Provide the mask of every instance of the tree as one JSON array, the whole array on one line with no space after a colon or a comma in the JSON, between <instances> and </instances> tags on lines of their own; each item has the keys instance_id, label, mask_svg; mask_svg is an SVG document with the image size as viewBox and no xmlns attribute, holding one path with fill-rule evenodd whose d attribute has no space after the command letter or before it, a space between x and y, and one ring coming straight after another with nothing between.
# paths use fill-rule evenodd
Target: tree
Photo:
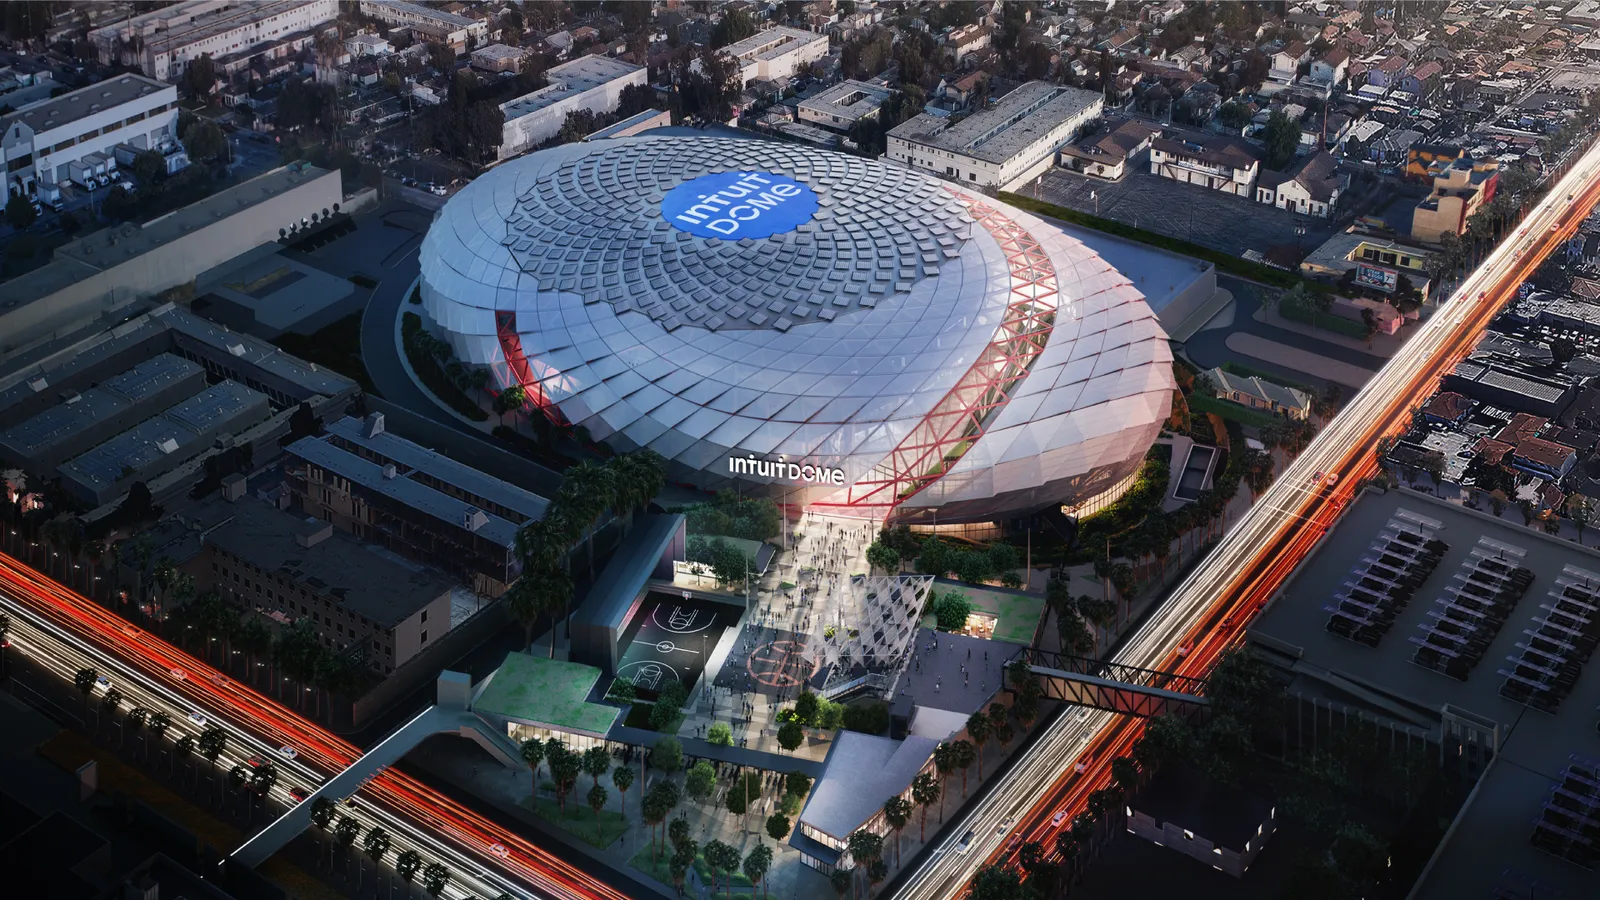
<instances>
[{"instance_id":1,"label":"tree","mask_svg":"<svg viewBox=\"0 0 1600 900\"><path fill-rule=\"evenodd\" d=\"M974 745L978 756L979 779L981 783L983 766L982 759L982 748L984 744L993 733L990 721L982 710L970 714L966 724L966 730Z\"/></svg>"},{"instance_id":2,"label":"tree","mask_svg":"<svg viewBox=\"0 0 1600 900\"><path fill-rule=\"evenodd\" d=\"M773 856L773 849L761 842L746 856L742 868L745 875L754 886L758 882L762 884L763 896L766 896L765 878L770 868Z\"/></svg>"},{"instance_id":3,"label":"tree","mask_svg":"<svg viewBox=\"0 0 1600 900\"><path fill-rule=\"evenodd\" d=\"M875 540L867 549L866 558L871 569L882 569L887 575L898 571L900 562L899 554L895 549Z\"/></svg>"},{"instance_id":4,"label":"tree","mask_svg":"<svg viewBox=\"0 0 1600 900\"><path fill-rule=\"evenodd\" d=\"M583 770L583 758L580 754L570 751L558 739L550 738L546 745L546 755L549 769L557 792L558 808L564 811L565 798L575 785L577 778Z\"/></svg>"},{"instance_id":5,"label":"tree","mask_svg":"<svg viewBox=\"0 0 1600 900\"><path fill-rule=\"evenodd\" d=\"M790 752L795 751L804 741L805 737L803 727L797 721L789 721L780 725L777 734L777 739L781 748Z\"/></svg>"},{"instance_id":6,"label":"tree","mask_svg":"<svg viewBox=\"0 0 1600 900\"><path fill-rule=\"evenodd\" d=\"M20 193L12 194L5 207L5 214L7 222L13 228L20 231L32 225L37 220L37 213L31 201L24 195Z\"/></svg>"},{"instance_id":7,"label":"tree","mask_svg":"<svg viewBox=\"0 0 1600 900\"><path fill-rule=\"evenodd\" d=\"M623 815L626 816L626 794L634 780L633 770L628 765L619 765L611 771L611 780L618 791Z\"/></svg>"},{"instance_id":8,"label":"tree","mask_svg":"<svg viewBox=\"0 0 1600 900\"><path fill-rule=\"evenodd\" d=\"M1227 128L1235 132L1235 136L1250 123L1252 115L1248 106L1244 103L1237 100L1231 100L1222 104L1217 113L1218 121Z\"/></svg>"},{"instance_id":9,"label":"tree","mask_svg":"<svg viewBox=\"0 0 1600 900\"><path fill-rule=\"evenodd\" d=\"M953 632L958 631L965 627L973 609L973 605L967 594L957 590L950 590L939 594L933 605L938 626L940 630ZM962 554L965 556L977 554Z\"/></svg>"},{"instance_id":10,"label":"tree","mask_svg":"<svg viewBox=\"0 0 1600 900\"><path fill-rule=\"evenodd\" d=\"M830 884L841 899L845 892L851 889L854 881L854 868L838 867L829 876Z\"/></svg>"},{"instance_id":11,"label":"tree","mask_svg":"<svg viewBox=\"0 0 1600 900\"><path fill-rule=\"evenodd\" d=\"M706 739L710 744L720 746L731 746L733 742L730 725L723 722L714 722L706 732Z\"/></svg>"},{"instance_id":12,"label":"tree","mask_svg":"<svg viewBox=\"0 0 1600 900\"><path fill-rule=\"evenodd\" d=\"M781 840L788 835L791 826L790 819L780 812L771 815L766 821L765 827L768 834L775 840Z\"/></svg>"},{"instance_id":13,"label":"tree","mask_svg":"<svg viewBox=\"0 0 1600 900\"><path fill-rule=\"evenodd\" d=\"M227 154L229 149L226 135L215 122L206 121L191 127L183 139L184 147L191 160L198 162L214 160Z\"/></svg>"},{"instance_id":14,"label":"tree","mask_svg":"<svg viewBox=\"0 0 1600 900\"><path fill-rule=\"evenodd\" d=\"M396 859L395 870L397 875L409 886L415 877L422 864L422 859L419 853L409 848L400 852Z\"/></svg>"},{"instance_id":15,"label":"tree","mask_svg":"<svg viewBox=\"0 0 1600 900\"><path fill-rule=\"evenodd\" d=\"M503 425L505 414L521 410L527 402L526 390L520 385L512 385L503 389L494 396L492 403L493 409Z\"/></svg>"},{"instance_id":16,"label":"tree","mask_svg":"<svg viewBox=\"0 0 1600 900\"><path fill-rule=\"evenodd\" d=\"M586 798L588 803L594 811L596 817L597 837L601 837L600 824L600 813L606 802L608 795L607 790L596 781L588 793Z\"/></svg>"},{"instance_id":17,"label":"tree","mask_svg":"<svg viewBox=\"0 0 1600 900\"><path fill-rule=\"evenodd\" d=\"M1281 111L1273 111L1263 132L1263 138L1265 145L1265 157L1262 163L1266 168L1283 171L1294 158L1299 148L1301 134L1299 125Z\"/></svg>"},{"instance_id":18,"label":"tree","mask_svg":"<svg viewBox=\"0 0 1600 900\"><path fill-rule=\"evenodd\" d=\"M598 779L610 771L610 755L604 746L594 746L585 751L582 757L582 770L586 773L591 775L593 785L598 787Z\"/></svg>"},{"instance_id":19,"label":"tree","mask_svg":"<svg viewBox=\"0 0 1600 900\"><path fill-rule=\"evenodd\" d=\"M380 865L391 847L392 839L386 830L381 827L374 827L368 832L364 841L364 849L366 854L376 865Z\"/></svg>"},{"instance_id":20,"label":"tree","mask_svg":"<svg viewBox=\"0 0 1600 900\"><path fill-rule=\"evenodd\" d=\"M538 789L537 778L539 766L545 756L545 746L542 741L530 738L523 741L520 747L520 754L523 761L529 766L532 783L532 793L536 798Z\"/></svg>"},{"instance_id":21,"label":"tree","mask_svg":"<svg viewBox=\"0 0 1600 900\"><path fill-rule=\"evenodd\" d=\"M74 676L74 686L84 698L86 707L88 698L94 688L99 675L96 669L87 667L78 670Z\"/></svg>"},{"instance_id":22,"label":"tree","mask_svg":"<svg viewBox=\"0 0 1600 900\"><path fill-rule=\"evenodd\" d=\"M704 859L710 871L712 892L714 896L717 888L718 873L723 869L726 858L725 849L733 849L719 840L713 839L705 843L703 853Z\"/></svg>"},{"instance_id":23,"label":"tree","mask_svg":"<svg viewBox=\"0 0 1600 900\"><path fill-rule=\"evenodd\" d=\"M685 779L685 790L689 797L697 802L703 803L710 798L715 789L716 783L716 777L715 770L709 761L701 760L688 769Z\"/></svg>"},{"instance_id":24,"label":"tree","mask_svg":"<svg viewBox=\"0 0 1600 900\"><path fill-rule=\"evenodd\" d=\"M967 771L976 759L974 747L970 741L964 740L957 740L950 743L952 763L961 771L962 781L962 792L963 802L966 798L967 782Z\"/></svg>"},{"instance_id":25,"label":"tree","mask_svg":"<svg viewBox=\"0 0 1600 900\"><path fill-rule=\"evenodd\" d=\"M674 737L668 736L657 739L651 748L650 765L664 772L669 773L680 771L683 767L683 752L681 743Z\"/></svg>"},{"instance_id":26,"label":"tree","mask_svg":"<svg viewBox=\"0 0 1600 900\"><path fill-rule=\"evenodd\" d=\"M713 28L711 34L711 47L720 48L747 38L755 34L756 24L749 13L739 8L730 8L725 10L721 20Z\"/></svg>"},{"instance_id":27,"label":"tree","mask_svg":"<svg viewBox=\"0 0 1600 900\"><path fill-rule=\"evenodd\" d=\"M1022 900L1026 895L1019 872L1003 863L981 866L974 874L969 895L973 900Z\"/></svg>"},{"instance_id":28,"label":"tree","mask_svg":"<svg viewBox=\"0 0 1600 900\"><path fill-rule=\"evenodd\" d=\"M358 821L349 816L341 815L334 828L334 835L339 844L347 850L354 845L361 833L362 827Z\"/></svg>"},{"instance_id":29,"label":"tree","mask_svg":"<svg viewBox=\"0 0 1600 900\"><path fill-rule=\"evenodd\" d=\"M894 849L897 860L899 855L899 841L902 830L909 822L913 807L912 803L899 794L887 799L884 804L883 809L885 821L894 831L895 837Z\"/></svg>"},{"instance_id":30,"label":"tree","mask_svg":"<svg viewBox=\"0 0 1600 900\"><path fill-rule=\"evenodd\" d=\"M216 67L209 53L189 61L180 78L180 84L185 93L193 100L208 104L217 79Z\"/></svg>"},{"instance_id":31,"label":"tree","mask_svg":"<svg viewBox=\"0 0 1600 900\"><path fill-rule=\"evenodd\" d=\"M442 895L449 881L450 873L445 866L436 862L428 864L424 869L422 877L425 890L432 897L437 898Z\"/></svg>"},{"instance_id":32,"label":"tree","mask_svg":"<svg viewBox=\"0 0 1600 900\"><path fill-rule=\"evenodd\" d=\"M911 784L912 799L920 808L920 820L919 841L925 842L926 817L929 806L941 801L941 790L938 782L931 773L924 772L917 775Z\"/></svg>"}]
</instances>

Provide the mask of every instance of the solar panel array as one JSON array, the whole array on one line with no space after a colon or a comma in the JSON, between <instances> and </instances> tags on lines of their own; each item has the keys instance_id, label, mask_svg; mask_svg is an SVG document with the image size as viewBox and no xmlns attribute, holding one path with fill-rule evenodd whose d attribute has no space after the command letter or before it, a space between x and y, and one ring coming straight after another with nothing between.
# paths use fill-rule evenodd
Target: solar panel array
<instances>
[{"instance_id":1,"label":"solar panel array","mask_svg":"<svg viewBox=\"0 0 1600 900\"><path fill-rule=\"evenodd\" d=\"M1409 638L1418 647L1410 661L1464 682L1470 671L1480 660L1532 582L1534 574L1521 564L1525 549L1481 537L1452 580L1418 628L1420 634Z\"/></svg>"},{"instance_id":2,"label":"solar panel array","mask_svg":"<svg viewBox=\"0 0 1600 900\"><path fill-rule=\"evenodd\" d=\"M1497 671L1506 679L1499 691L1501 696L1540 711L1554 714L1572 689L1600 639L1600 575L1568 563L1549 593L1549 602L1539 604L1542 611L1522 633L1528 637L1515 645L1520 652L1507 656L1507 665Z\"/></svg>"},{"instance_id":3,"label":"solar panel array","mask_svg":"<svg viewBox=\"0 0 1600 900\"><path fill-rule=\"evenodd\" d=\"M1449 545L1433 536L1442 527L1440 523L1402 509L1397 511L1374 541L1326 610L1331 614L1325 628L1331 633L1370 647L1376 647L1415 592L1438 565Z\"/></svg>"}]
</instances>

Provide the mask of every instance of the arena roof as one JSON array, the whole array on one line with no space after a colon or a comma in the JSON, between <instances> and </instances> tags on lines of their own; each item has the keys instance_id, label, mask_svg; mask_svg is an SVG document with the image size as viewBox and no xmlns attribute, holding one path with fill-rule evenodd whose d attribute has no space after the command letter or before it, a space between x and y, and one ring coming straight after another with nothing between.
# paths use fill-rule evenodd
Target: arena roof
<instances>
[{"instance_id":1,"label":"arena roof","mask_svg":"<svg viewBox=\"0 0 1600 900\"><path fill-rule=\"evenodd\" d=\"M1054 501L1052 484L1071 478L1075 492L1131 474L1168 413L1172 383L1167 337L1130 281L1079 241L1034 217L899 166L784 143L724 138L643 136L554 148L503 164L479 177L440 211L422 247L422 302L468 362L492 366L500 383L526 383L533 398L622 450L645 445L690 470L727 475L730 455L808 460L842 469L852 483L883 467L937 479L942 487L917 502L934 505L1024 491L1035 508ZM815 197L815 211L762 238L705 236L669 221L662 203L674 189L709 175L750 176ZM699 198L732 196L730 209L752 212L740 183ZM794 215L766 205L749 217ZM885 495L898 503L924 484Z\"/></svg>"}]
</instances>

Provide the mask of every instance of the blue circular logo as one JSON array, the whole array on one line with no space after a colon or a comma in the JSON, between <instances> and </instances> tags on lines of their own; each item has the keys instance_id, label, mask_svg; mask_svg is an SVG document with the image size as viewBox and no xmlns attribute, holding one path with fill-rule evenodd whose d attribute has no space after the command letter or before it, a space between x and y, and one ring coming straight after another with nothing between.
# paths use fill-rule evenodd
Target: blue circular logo
<instances>
[{"instance_id":1,"label":"blue circular logo","mask_svg":"<svg viewBox=\"0 0 1600 900\"><path fill-rule=\"evenodd\" d=\"M704 175L685 182L670 190L662 201L662 216L677 229L702 237L725 240L766 237L790 231L810 220L818 209L818 197L807 185L785 176L763 172L736 171Z\"/></svg>"}]
</instances>

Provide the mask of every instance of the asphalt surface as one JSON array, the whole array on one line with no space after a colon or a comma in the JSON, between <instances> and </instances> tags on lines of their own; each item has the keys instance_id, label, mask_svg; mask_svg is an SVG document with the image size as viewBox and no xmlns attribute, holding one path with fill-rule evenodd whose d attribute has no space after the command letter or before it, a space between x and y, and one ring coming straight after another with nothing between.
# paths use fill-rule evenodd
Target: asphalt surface
<instances>
[{"instance_id":1,"label":"asphalt surface","mask_svg":"<svg viewBox=\"0 0 1600 900\"><path fill-rule=\"evenodd\" d=\"M1184 345L1188 358L1203 368L1218 367L1229 361L1236 362L1322 388L1331 383L1328 379L1254 358L1229 348L1225 343L1229 335L1238 332L1248 333L1285 346L1376 372L1387 362L1386 358L1317 339L1307 335L1260 322L1253 317L1260 307L1262 294L1278 290L1228 276L1218 276L1218 285L1233 294L1235 307L1232 324L1225 327L1203 330L1192 336ZM1362 385L1341 385L1346 394Z\"/></svg>"}]
</instances>

